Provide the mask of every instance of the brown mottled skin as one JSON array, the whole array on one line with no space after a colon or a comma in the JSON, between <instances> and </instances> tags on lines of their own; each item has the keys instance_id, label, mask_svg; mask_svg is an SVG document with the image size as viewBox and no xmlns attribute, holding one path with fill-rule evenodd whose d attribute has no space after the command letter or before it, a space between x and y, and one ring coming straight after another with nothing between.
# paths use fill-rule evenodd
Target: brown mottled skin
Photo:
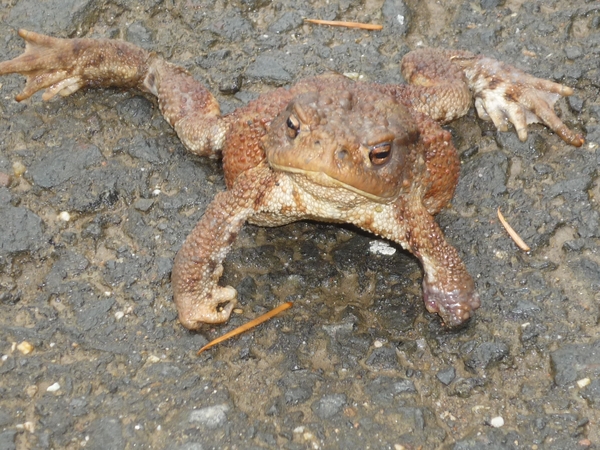
<instances>
[{"instance_id":1,"label":"brown mottled skin","mask_svg":"<svg viewBox=\"0 0 600 450\"><path fill-rule=\"evenodd\" d=\"M571 88L533 77L500 62L463 51L423 49L407 54L402 63L402 72L409 85L387 85L353 82L336 74L302 80L288 89L278 89L223 117L213 96L183 69L129 43L113 40L57 39L22 30L18 34L27 42L23 55L0 64L0 75L19 72L28 78L18 102L45 88L43 99L70 94L83 87L112 86L135 88L154 94L165 117L191 152L208 156L222 155L227 190L217 195L176 256L171 280L180 321L186 328L195 329L206 323L226 322L236 302L236 290L217 285L223 270L222 262L245 221L271 227L303 219L351 223L400 244L419 258L424 269L423 289L427 310L439 313L447 326L463 324L480 305L474 285L455 249L448 244L432 216L449 203L457 182L460 165L449 134L438 125L466 114L474 98L478 113L504 131L511 121L521 139L527 138L527 123L543 122L569 144L580 146L584 140L565 126L552 110L556 99L572 94Z\"/></svg>"}]
</instances>

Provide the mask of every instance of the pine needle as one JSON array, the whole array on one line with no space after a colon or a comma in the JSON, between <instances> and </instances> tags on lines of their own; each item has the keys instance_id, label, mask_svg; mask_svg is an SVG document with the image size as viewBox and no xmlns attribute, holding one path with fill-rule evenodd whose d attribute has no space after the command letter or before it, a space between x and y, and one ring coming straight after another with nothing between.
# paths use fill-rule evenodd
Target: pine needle
<instances>
[{"instance_id":1,"label":"pine needle","mask_svg":"<svg viewBox=\"0 0 600 450\"><path fill-rule=\"evenodd\" d=\"M384 27L382 25L361 23L357 22L334 21L314 19L304 19L305 22L314 24L323 25L337 26L342 27L355 28L369 30L380 30Z\"/></svg>"},{"instance_id":2,"label":"pine needle","mask_svg":"<svg viewBox=\"0 0 600 450\"><path fill-rule=\"evenodd\" d=\"M241 326L210 342L200 349L196 354L199 355L206 350L212 347L217 344L229 339L250 329L257 326L262 323L270 319L278 314L283 311L287 310L293 306L293 302L287 302L260 316Z\"/></svg>"},{"instance_id":3,"label":"pine needle","mask_svg":"<svg viewBox=\"0 0 600 450\"><path fill-rule=\"evenodd\" d=\"M497 212L499 220L515 243L521 250L526 251L530 251L530 248L521 238L508 223L505 219L500 210L500 208L498 208Z\"/></svg>"}]
</instances>

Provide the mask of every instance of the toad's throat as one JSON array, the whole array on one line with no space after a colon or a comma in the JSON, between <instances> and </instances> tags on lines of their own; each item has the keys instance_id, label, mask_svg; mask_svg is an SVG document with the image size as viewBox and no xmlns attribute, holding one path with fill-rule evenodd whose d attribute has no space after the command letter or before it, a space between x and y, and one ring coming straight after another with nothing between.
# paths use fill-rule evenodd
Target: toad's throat
<instances>
[{"instance_id":1,"label":"toad's throat","mask_svg":"<svg viewBox=\"0 0 600 450\"><path fill-rule=\"evenodd\" d=\"M325 188L341 188L347 191L352 192L375 202L384 204L389 203L398 197L399 192L393 192L388 195L376 195L363 190L339 180L321 171L311 171L289 166L282 166L269 161L269 164L272 169L283 172L301 175L315 183Z\"/></svg>"}]
</instances>

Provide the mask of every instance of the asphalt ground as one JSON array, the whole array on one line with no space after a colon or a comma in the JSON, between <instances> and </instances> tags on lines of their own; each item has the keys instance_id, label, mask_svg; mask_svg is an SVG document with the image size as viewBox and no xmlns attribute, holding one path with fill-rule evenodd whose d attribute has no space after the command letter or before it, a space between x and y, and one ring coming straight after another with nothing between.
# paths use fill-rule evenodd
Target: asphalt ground
<instances>
[{"instance_id":1,"label":"asphalt ground","mask_svg":"<svg viewBox=\"0 0 600 450\"><path fill-rule=\"evenodd\" d=\"M465 49L500 59L540 77L575 87L575 96L559 102L556 109L564 121L587 138L582 148L571 148L543 126L533 124L527 142L520 143L513 132L499 133L472 112L449 126L462 161L461 179L451 206L438 215L438 221L474 277L483 304L467 327L451 332L423 308L420 265L412 255L352 227L304 222L273 229L245 226L225 264L224 282L238 289L241 310L226 324L189 332L177 322L169 278L174 255L215 194L225 188L219 162L188 155L150 97L117 90L85 91L44 104L39 95L19 104L13 100L25 82L17 75L0 79L0 448L170 449L329 448L577 449L598 447L600 440L600 274L599 101L600 3L591 1L410 1L273 2L256 0L206 2L54 0L0 0L0 61L17 56L24 47L15 30L22 27L60 37L109 37L129 40L186 67L216 95L225 113L276 87L288 85L303 77L330 71L354 74L372 82L401 83L398 64L405 52L423 45ZM210 340L288 300L295 306L269 322L197 357L195 352ZM303 17L381 23L383 31L368 31L303 24ZM531 247L528 253L518 249L497 221L497 207Z\"/></svg>"}]
</instances>

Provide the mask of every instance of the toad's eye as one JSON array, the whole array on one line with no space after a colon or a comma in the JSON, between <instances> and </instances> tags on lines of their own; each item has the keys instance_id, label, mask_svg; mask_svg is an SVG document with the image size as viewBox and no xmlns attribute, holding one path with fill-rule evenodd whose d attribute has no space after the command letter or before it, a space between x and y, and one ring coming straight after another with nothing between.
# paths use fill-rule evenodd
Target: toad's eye
<instances>
[{"instance_id":1,"label":"toad's eye","mask_svg":"<svg viewBox=\"0 0 600 450\"><path fill-rule=\"evenodd\" d=\"M287 135L292 139L296 138L300 130L300 123L297 117L293 115L290 115L287 120L286 123L287 126L286 131Z\"/></svg>"},{"instance_id":2,"label":"toad's eye","mask_svg":"<svg viewBox=\"0 0 600 450\"><path fill-rule=\"evenodd\" d=\"M382 165L386 163L390 159L392 146L392 142L383 142L372 146L369 150L369 159L373 165Z\"/></svg>"}]
</instances>

